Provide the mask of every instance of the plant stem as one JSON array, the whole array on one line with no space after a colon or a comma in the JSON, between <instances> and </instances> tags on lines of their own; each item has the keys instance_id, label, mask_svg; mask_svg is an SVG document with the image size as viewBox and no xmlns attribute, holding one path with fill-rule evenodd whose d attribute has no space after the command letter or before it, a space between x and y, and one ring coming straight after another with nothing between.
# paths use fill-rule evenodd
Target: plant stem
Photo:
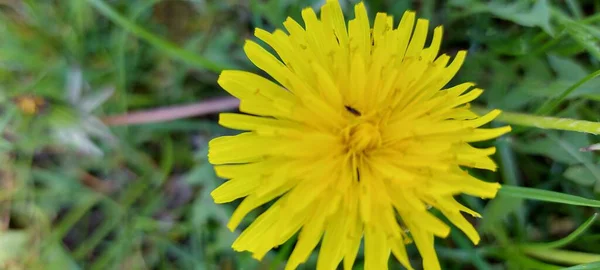
<instances>
[{"instance_id":1,"label":"plant stem","mask_svg":"<svg viewBox=\"0 0 600 270\"><path fill-rule=\"evenodd\" d=\"M589 133L599 135L600 133L600 123L596 122L566 118L548 117L519 113L507 112L503 111L495 120L498 121L513 125L532 127L543 129L563 130ZM481 114L485 113L490 110L479 108L473 108L474 111Z\"/></svg>"},{"instance_id":2,"label":"plant stem","mask_svg":"<svg viewBox=\"0 0 600 270\"><path fill-rule=\"evenodd\" d=\"M558 97L553 99L549 99L540 107L533 114L540 115L548 115L552 113L560 104L565 98L575 90L590 80L599 76L600 76L600 70L598 70L592 73L591 73L583 78L579 81L574 84L561 93Z\"/></svg>"},{"instance_id":3,"label":"plant stem","mask_svg":"<svg viewBox=\"0 0 600 270\"><path fill-rule=\"evenodd\" d=\"M239 106L239 100L232 97L225 98L217 98L200 102L187 105L182 105L163 108L154 109L146 111L134 112L120 115L104 117L101 121L110 126L118 126L134 124L152 123L178 119L221 112L234 109Z\"/></svg>"}]
</instances>

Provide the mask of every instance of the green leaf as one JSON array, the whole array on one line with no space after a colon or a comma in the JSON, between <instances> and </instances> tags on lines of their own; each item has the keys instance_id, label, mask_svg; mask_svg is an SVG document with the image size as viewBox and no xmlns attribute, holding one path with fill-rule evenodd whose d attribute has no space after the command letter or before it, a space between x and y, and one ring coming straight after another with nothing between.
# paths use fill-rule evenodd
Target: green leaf
<instances>
[{"instance_id":1,"label":"green leaf","mask_svg":"<svg viewBox=\"0 0 600 270\"><path fill-rule=\"evenodd\" d=\"M547 33L552 36L555 34L553 28L550 24L550 10L548 1L544 0L535 1L534 7L528 8L528 1L518 1L508 4L498 1L494 1L488 4L488 11L498 17L503 19L508 20L523 26L532 27L536 26L542 28Z\"/></svg>"},{"instance_id":2,"label":"green leaf","mask_svg":"<svg viewBox=\"0 0 600 270\"><path fill-rule=\"evenodd\" d=\"M499 193L509 197L527 199L566 204L570 205L585 206L600 208L600 201L562 193L532 188L525 187L511 186L503 185Z\"/></svg>"},{"instance_id":3,"label":"green leaf","mask_svg":"<svg viewBox=\"0 0 600 270\"><path fill-rule=\"evenodd\" d=\"M545 103L552 101L552 104L544 104L545 107L551 106L556 108L556 104L566 99L570 99L595 94L600 86L600 79L596 78L599 75L595 72L591 73L582 65L573 59L554 55L550 55L547 60L556 76L552 76L546 62L535 64L538 61L529 61L525 67L525 76L524 81L515 88L515 91L522 91L530 95L529 99L531 102L531 96L538 97L556 98L556 100L549 100ZM538 109L535 113L542 114L547 114L548 108L544 108L545 113L540 113Z\"/></svg>"},{"instance_id":4,"label":"green leaf","mask_svg":"<svg viewBox=\"0 0 600 270\"><path fill-rule=\"evenodd\" d=\"M63 246L57 243L53 243L45 249L42 255L42 263L44 263L43 269L54 270L76 270L81 269L67 251L63 247Z\"/></svg>"},{"instance_id":5,"label":"green leaf","mask_svg":"<svg viewBox=\"0 0 600 270\"><path fill-rule=\"evenodd\" d=\"M520 152L530 154L545 156L559 162L571 165L575 165L587 162L591 163L594 157L589 153L582 153L578 150L582 147L589 145L589 140L586 134L578 133L565 133L562 137L557 137L554 133L548 132L546 137L524 142L515 142L516 149Z\"/></svg>"},{"instance_id":6,"label":"green leaf","mask_svg":"<svg viewBox=\"0 0 600 270\"><path fill-rule=\"evenodd\" d=\"M559 139L558 137L548 133L549 138L556 142L558 146L562 148L572 157L579 163L582 163L583 165L588 171L587 173L591 175L595 181L596 185L594 189L596 192L600 191L600 167L593 163L593 158L590 153L587 153L579 151L583 146L579 145L583 142L579 141L573 141L572 143L568 141ZM585 137L580 140L584 140L583 144L587 144L587 137ZM575 146L574 144L578 144L579 146Z\"/></svg>"},{"instance_id":7,"label":"green leaf","mask_svg":"<svg viewBox=\"0 0 600 270\"><path fill-rule=\"evenodd\" d=\"M574 165L576 166L571 166L566 170L564 174L565 178L566 178L582 186L593 186L596 181L595 177L591 170L582 165Z\"/></svg>"},{"instance_id":8,"label":"green leaf","mask_svg":"<svg viewBox=\"0 0 600 270\"><path fill-rule=\"evenodd\" d=\"M581 65L575 61L575 59L565 57L561 57L556 55L548 55L548 61L552 69L556 72L558 77L562 79L569 80L579 80L588 74L588 71Z\"/></svg>"},{"instance_id":9,"label":"green leaf","mask_svg":"<svg viewBox=\"0 0 600 270\"><path fill-rule=\"evenodd\" d=\"M551 24L551 13L550 6L547 0L543 0L535 1L535 5L531 6L529 1L524 0L507 2L498 0L485 4L481 1L471 0L453 0L448 2L450 6L459 7L465 9L464 16L476 13L489 13L501 19L507 20L526 27L540 27L548 34L552 36L554 35L554 30Z\"/></svg>"},{"instance_id":10,"label":"green leaf","mask_svg":"<svg viewBox=\"0 0 600 270\"><path fill-rule=\"evenodd\" d=\"M27 251L27 243L29 240L29 235L26 231L12 230L7 230L9 231L0 232L0 265L5 265L7 262L16 260Z\"/></svg>"},{"instance_id":11,"label":"green leaf","mask_svg":"<svg viewBox=\"0 0 600 270\"><path fill-rule=\"evenodd\" d=\"M483 213L484 219L482 219L481 228L484 231L489 232L493 232L492 228L498 227L498 224L502 224L504 221L510 214L515 213L523 206L523 200L514 198L503 194L499 194L495 199L490 201L487 205Z\"/></svg>"},{"instance_id":12,"label":"green leaf","mask_svg":"<svg viewBox=\"0 0 600 270\"><path fill-rule=\"evenodd\" d=\"M574 21L565 15L559 12L555 12L557 18L560 24L562 24L565 28L566 33L572 37L574 41L587 50L589 54L593 56L596 60L600 60L600 47L598 44L598 38L594 35L599 34L595 31L590 31L590 27L578 22Z\"/></svg>"}]
</instances>

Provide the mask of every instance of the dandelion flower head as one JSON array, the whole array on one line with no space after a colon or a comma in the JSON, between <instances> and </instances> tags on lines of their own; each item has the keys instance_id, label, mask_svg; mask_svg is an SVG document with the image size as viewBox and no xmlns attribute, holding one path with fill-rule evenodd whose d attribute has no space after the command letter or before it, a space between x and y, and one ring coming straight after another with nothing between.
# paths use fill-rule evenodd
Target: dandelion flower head
<instances>
[{"instance_id":1,"label":"dandelion flower head","mask_svg":"<svg viewBox=\"0 0 600 270\"><path fill-rule=\"evenodd\" d=\"M499 115L498 109L480 117L470 110L469 104L483 92L471 82L445 88L463 63L467 53L461 50L452 58L446 54L438 55L443 31L441 26L435 27L431 42L425 48L429 25L427 20L415 18L415 12L406 11L395 28L393 18L385 13L377 13L372 27L363 2L354 6L355 18L346 23L338 0L328 0L321 8L319 17L310 7L302 11L303 26L289 17L283 24L285 29L271 32L256 28L255 35L273 50L275 55L254 41L247 40L244 50L250 61L274 80L244 71L224 70L217 81L221 87L240 100L240 111L245 114L222 113L218 122L225 127L245 131L239 135L216 138L209 143L209 161L214 164L217 175L228 180L211 193L216 203L225 203L244 198L229 220L228 229L235 230L250 211L270 202L270 207L250 224L232 244L233 250L250 252L259 261L272 249L284 243L297 234L297 240L285 269L296 269L320 245L316 269L335 269L341 262L345 269L352 269L363 240L365 269L375 270L386 269L391 253L405 268L412 269L406 250L406 244L414 243L421 255L424 269L441 269L434 247L434 237L447 237L451 228L431 212L435 208L477 244L481 238L462 212L479 218L479 214L456 202L454 195L465 194L485 198L493 198L501 185L481 181L468 174L463 167L495 170L496 166L491 157L496 148L475 148L468 143L495 138L510 131L510 127L479 128Z\"/></svg>"}]
</instances>

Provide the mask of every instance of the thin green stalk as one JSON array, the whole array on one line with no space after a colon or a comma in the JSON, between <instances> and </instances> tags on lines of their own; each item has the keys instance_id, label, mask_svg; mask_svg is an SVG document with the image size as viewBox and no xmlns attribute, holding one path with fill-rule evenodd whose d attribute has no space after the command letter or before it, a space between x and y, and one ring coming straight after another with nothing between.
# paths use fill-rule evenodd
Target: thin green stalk
<instances>
[{"instance_id":1,"label":"thin green stalk","mask_svg":"<svg viewBox=\"0 0 600 270\"><path fill-rule=\"evenodd\" d=\"M508 112L503 111L495 120L498 121L513 125L532 127L543 129L561 130L572 131L595 134L600 135L600 123L596 122L566 118L549 117L539 116L528 114ZM487 112L487 109L473 108L476 112L483 114Z\"/></svg>"},{"instance_id":2,"label":"thin green stalk","mask_svg":"<svg viewBox=\"0 0 600 270\"><path fill-rule=\"evenodd\" d=\"M531 55L538 55L546 52L550 48L559 43L567 34L565 30L566 27L564 27L558 31L558 34L550 40L541 44L541 46L529 54ZM588 25L594 23L600 19L600 14L596 14L591 16L590 16L580 20L575 21L575 22ZM536 42L541 41L543 38L549 36L545 32L541 32L532 39L532 40Z\"/></svg>"},{"instance_id":3,"label":"thin green stalk","mask_svg":"<svg viewBox=\"0 0 600 270\"><path fill-rule=\"evenodd\" d=\"M561 239L552 242L544 243L536 243L526 244L520 245L520 248L525 249L555 249L560 248L569 244L584 233L587 230L592 226L599 214L595 213L579 227L567 236Z\"/></svg>"},{"instance_id":4,"label":"thin green stalk","mask_svg":"<svg viewBox=\"0 0 600 270\"><path fill-rule=\"evenodd\" d=\"M533 112L533 115L548 115L552 114L557 107L561 104L561 102L565 100L567 96L584 84L590 80L600 76L600 70L598 70L586 76L563 91L559 96L555 98L551 98L545 101L538 109ZM527 130L528 128L524 127L521 127L513 129L512 134L519 134L522 132Z\"/></svg>"},{"instance_id":5,"label":"thin green stalk","mask_svg":"<svg viewBox=\"0 0 600 270\"><path fill-rule=\"evenodd\" d=\"M192 52L182 49L176 45L165 40L157 36L124 17L114 10L102 0L86 0L91 4L102 14L118 25L129 31L136 36L148 42L159 49L162 50L169 55L193 66L217 72L223 71L226 67L222 66Z\"/></svg>"},{"instance_id":6,"label":"thin green stalk","mask_svg":"<svg viewBox=\"0 0 600 270\"><path fill-rule=\"evenodd\" d=\"M57 241L61 240L76 223L100 200L100 197L92 193L91 194L87 194L82 197L79 202L77 202L75 206L63 219L53 230L52 236L52 240Z\"/></svg>"},{"instance_id":7,"label":"thin green stalk","mask_svg":"<svg viewBox=\"0 0 600 270\"><path fill-rule=\"evenodd\" d=\"M566 2L569 9L576 19L580 20L583 16L583 13L581 7L576 1L572 0L568 0L564 1Z\"/></svg>"},{"instance_id":8,"label":"thin green stalk","mask_svg":"<svg viewBox=\"0 0 600 270\"><path fill-rule=\"evenodd\" d=\"M115 58L117 69L117 96L119 113L127 112L128 106L128 94L126 90L128 80L127 73L127 64L126 45L131 32L126 29L120 29L117 34L115 43L117 44L115 51ZM150 0L143 3L136 9L132 13L130 17L131 22L135 23L138 17L143 14L143 12L149 9L161 0ZM122 129L126 131L128 129Z\"/></svg>"},{"instance_id":9,"label":"thin green stalk","mask_svg":"<svg viewBox=\"0 0 600 270\"><path fill-rule=\"evenodd\" d=\"M579 264L596 262L600 261L600 255L588 253L572 251L553 249L525 249L524 252L529 255L545 261L550 262L564 264L569 264L573 265Z\"/></svg>"},{"instance_id":10,"label":"thin green stalk","mask_svg":"<svg viewBox=\"0 0 600 270\"><path fill-rule=\"evenodd\" d=\"M552 13L560 25L562 25L565 27L565 31L569 34L574 41L587 50L587 52L597 60L600 60L600 48L595 41L589 32L581 25L562 12L561 10L555 8L551 9Z\"/></svg>"},{"instance_id":11,"label":"thin green stalk","mask_svg":"<svg viewBox=\"0 0 600 270\"><path fill-rule=\"evenodd\" d=\"M149 181L143 177L137 183L131 186L123 196L123 198L120 202L121 208L114 212L107 218L105 222L97 228L91 236L90 236L73 251L72 256L77 259L81 259L95 249L116 226L123 222L122 220L127 213L126 212L137 199L144 194L149 184Z\"/></svg>"},{"instance_id":12,"label":"thin green stalk","mask_svg":"<svg viewBox=\"0 0 600 270\"><path fill-rule=\"evenodd\" d=\"M534 269L553 270L557 270L561 269L561 267L536 260L528 257L520 253L514 253L516 254L511 254L510 259L510 260L514 262L518 262L519 269Z\"/></svg>"},{"instance_id":13,"label":"thin green stalk","mask_svg":"<svg viewBox=\"0 0 600 270\"><path fill-rule=\"evenodd\" d=\"M539 115L548 115L552 113L568 95L585 83L594 78L600 76L600 70L598 70L586 76L579 81L572 85L560 94L557 98L548 100L541 106L536 110L534 114Z\"/></svg>"}]
</instances>

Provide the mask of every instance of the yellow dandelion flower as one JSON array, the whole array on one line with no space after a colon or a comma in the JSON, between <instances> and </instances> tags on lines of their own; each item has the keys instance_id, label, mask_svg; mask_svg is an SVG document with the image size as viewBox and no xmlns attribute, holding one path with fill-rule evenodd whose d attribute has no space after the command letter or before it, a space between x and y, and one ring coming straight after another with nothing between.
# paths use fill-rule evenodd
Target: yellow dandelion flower
<instances>
[{"instance_id":1,"label":"yellow dandelion flower","mask_svg":"<svg viewBox=\"0 0 600 270\"><path fill-rule=\"evenodd\" d=\"M474 227L463 217L461 211L479 218L477 214L453 199L455 195L466 194L483 198L493 198L501 185L481 181L469 175L460 166L493 170L497 167L491 158L496 148L480 149L470 146L470 142L492 139L510 131L510 127L486 129L480 127L494 119L501 111L495 110L483 116L474 114L467 105L482 93L482 89L472 89L474 83L465 83L448 88L443 88L457 72L465 59L466 51L459 51L451 62L448 55L438 55L442 36L442 26L435 28L431 44L425 48L429 24L427 20L415 18L415 12L405 12L397 28L393 28L393 17L378 12L371 28L364 3L355 5L355 17L347 25L337 0L328 0L320 10L320 19L310 7L301 11L305 27L290 18L283 23L287 32L276 30L272 33L256 28L255 35L271 47L279 57L275 56L255 42L247 40L244 50L250 60L278 83L245 71L223 71L217 83L241 101L240 110L246 114L223 113L218 123L229 128L248 131L238 135L215 138L209 145L209 159L219 177L230 179L211 193L216 203L225 203L244 198L231 217L227 228L234 230L251 210L274 200L272 205L246 228L232 245L234 250L251 252L258 261L270 250L284 243L298 232L298 240L285 268L294 269L306 260L320 242L317 269L334 269L343 261L344 269L352 269L363 237L365 269L386 269L391 252L404 267L412 269L404 246L413 241L422 256L424 269L440 269L434 246L434 237L448 237L450 227L431 213L428 208L434 207L459 228L476 244L481 240Z\"/></svg>"}]
</instances>

